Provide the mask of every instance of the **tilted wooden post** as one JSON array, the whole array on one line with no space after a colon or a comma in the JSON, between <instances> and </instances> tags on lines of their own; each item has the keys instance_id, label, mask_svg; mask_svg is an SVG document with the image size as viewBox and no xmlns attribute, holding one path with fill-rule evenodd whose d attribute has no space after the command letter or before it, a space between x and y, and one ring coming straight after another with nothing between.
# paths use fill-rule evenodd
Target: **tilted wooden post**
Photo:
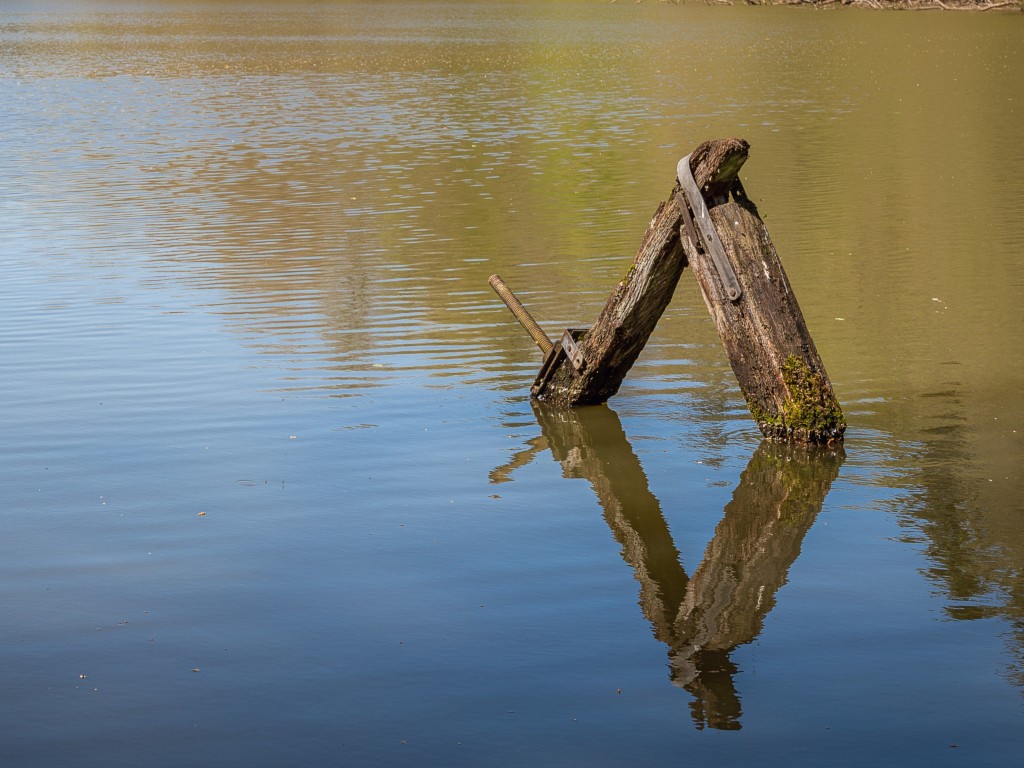
<instances>
[{"instance_id":1,"label":"tilted wooden post","mask_svg":"<svg viewBox=\"0 0 1024 768\"><path fill-rule=\"evenodd\" d=\"M829 444L843 439L845 420L774 247L756 209L743 190L737 174L748 157L749 143L733 138L702 143L679 164L676 187L652 218L630 269L614 290L594 325L588 329L569 329L553 345L500 279L493 275L491 284L542 349L546 358L530 392L540 400L562 406L598 404L614 395L656 327L688 262L692 267L751 412L762 433L770 439L812 444Z\"/></svg>"},{"instance_id":2,"label":"tilted wooden post","mask_svg":"<svg viewBox=\"0 0 1024 768\"><path fill-rule=\"evenodd\" d=\"M712 255L713 246L695 231L690 235L684 222L683 248L718 330L748 407L760 430L767 438L809 444L831 444L841 440L846 427L845 419L774 246L753 202L747 196L736 174L732 179L721 177L715 185L700 185L710 222L721 243L733 275L723 274ZM729 284L733 279L743 293L736 299L729 297Z\"/></svg>"},{"instance_id":3,"label":"tilted wooden post","mask_svg":"<svg viewBox=\"0 0 1024 768\"><path fill-rule=\"evenodd\" d=\"M617 285L597 320L578 344L585 363L580 371L569 364L562 364L547 383L543 383L536 395L544 401L562 405L577 405L603 402L615 394L650 337L672 297L687 260L680 238L681 211L677 184L668 200L660 205L646 231L641 245L627 274ZM735 140L703 144L691 157L691 168L699 184L713 184L722 176L733 176L746 158L746 143Z\"/></svg>"}]
</instances>

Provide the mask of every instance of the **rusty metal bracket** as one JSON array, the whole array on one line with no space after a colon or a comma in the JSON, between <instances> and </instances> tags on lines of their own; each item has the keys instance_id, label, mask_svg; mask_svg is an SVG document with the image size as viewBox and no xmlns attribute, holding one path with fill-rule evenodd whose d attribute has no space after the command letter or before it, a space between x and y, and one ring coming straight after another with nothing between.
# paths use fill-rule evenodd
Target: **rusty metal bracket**
<instances>
[{"instance_id":1,"label":"rusty metal bracket","mask_svg":"<svg viewBox=\"0 0 1024 768\"><path fill-rule=\"evenodd\" d=\"M693 249L697 249L704 250L696 230L692 215L686 198L681 191L677 191L675 195L676 202L680 210L683 224L681 235L685 235L686 239L690 244Z\"/></svg>"},{"instance_id":2,"label":"rusty metal bracket","mask_svg":"<svg viewBox=\"0 0 1024 768\"><path fill-rule=\"evenodd\" d=\"M565 351L569 361L577 373L582 373L586 366L586 360L581 349L577 344L578 340L582 339L588 329L568 329L564 331L560 340L561 345Z\"/></svg>"},{"instance_id":3,"label":"rusty metal bracket","mask_svg":"<svg viewBox=\"0 0 1024 768\"><path fill-rule=\"evenodd\" d=\"M683 214L684 223L689 236L693 223L703 242L703 250L710 255L729 299L735 302L743 293L724 248L711 220L706 202L692 174L689 154L677 163L677 176L685 202ZM688 216L692 211L692 219L688 220Z\"/></svg>"},{"instance_id":4,"label":"rusty metal bracket","mask_svg":"<svg viewBox=\"0 0 1024 768\"><path fill-rule=\"evenodd\" d=\"M546 354L541 368L531 388L531 394L535 397L541 396L547 387L555 373L566 356L566 352L564 348L560 343L551 347Z\"/></svg>"},{"instance_id":5,"label":"rusty metal bracket","mask_svg":"<svg viewBox=\"0 0 1024 768\"><path fill-rule=\"evenodd\" d=\"M578 344L590 328L565 329L558 343L552 346L546 354L541 368L531 388L531 394L535 397L542 395L563 361L567 359L577 373L582 373L586 367L586 359Z\"/></svg>"}]
</instances>

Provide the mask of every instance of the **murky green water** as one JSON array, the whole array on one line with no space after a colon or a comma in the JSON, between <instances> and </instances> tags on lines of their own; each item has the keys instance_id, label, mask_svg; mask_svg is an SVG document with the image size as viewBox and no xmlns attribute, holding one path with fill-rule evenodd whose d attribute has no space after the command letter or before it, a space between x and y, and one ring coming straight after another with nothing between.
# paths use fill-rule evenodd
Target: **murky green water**
<instances>
[{"instance_id":1,"label":"murky green water","mask_svg":"<svg viewBox=\"0 0 1024 768\"><path fill-rule=\"evenodd\" d=\"M1019 298L1024 290L1024 20L1016 15L880 13L593 2L211 2L7 2L0 17L0 390L4 425L0 447L0 758L14 766L331 765L1014 765L1024 747L1024 331ZM640 362L609 406L564 413L532 405L527 395L540 355L486 285L499 271L549 331L591 322L628 264L680 158L705 138L731 135L752 143L743 183L763 213L850 423L844 453L806 455L760 444L693 279L688 274Z\"/></svg>"}]
</instances>

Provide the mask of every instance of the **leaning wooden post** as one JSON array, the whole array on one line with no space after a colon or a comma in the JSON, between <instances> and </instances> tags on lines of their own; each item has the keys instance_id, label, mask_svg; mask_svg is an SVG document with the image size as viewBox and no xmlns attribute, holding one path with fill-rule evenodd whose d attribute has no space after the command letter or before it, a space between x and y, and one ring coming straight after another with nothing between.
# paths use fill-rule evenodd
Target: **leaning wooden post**
<instances>
[{"instance_id":1,"label":"leaning wooden post","mask_svg":"<svg viewBox=\"0 0 1024 768\"><path fill-rule=\"evenodd\" d=\"M688 259L680 243L680 224L682 219L678 183L667 200L660 204L645 233L640 247L628 272L615 288L598 318L589 330L563 334L561 346L566 354L559 354L559 344L548 356L532 389L533 394L543 401L563 406L573 406L602 403L614 395L647 342L672 297ZM731 180L747 156L747 144L736 139L705 143L690 156L692 171L699 184L717 184L723 176Z\"/></svg>"},{"instance_id":2,"label":"leaning wooden post","mask_svg":"<svg viewBox=\"0 0 1024 768\"><path fill-rule=\"evenodd\" d=\"M774 246L753 202L747 197L737 174L730 178L722 176L713 184L696 182L700 195L684 194L689 208L684 214L683 249L715 323L752 416L766 438L809 444L831 444L841 440L847 424ZM677 170L685 193L688 185L685 157ZM698 155L703 144L690 157Z\"/></svg>"},{"instance_id":3,"label":"leaning wooden post","mask_svg":"<svg viewBox=\"0 0 1024 768\"><path fill-rule=\"evenodd\" d=\"M678 164L676 185L668 199L658 206L631 266L590 329L567 329L554 345L497 275L490 282L545 354L545 360L530 392L540 400L562 406L598 404L614 395L655 329L687 264L691 266L719 332L749 409L762 433L770 439L809 444L831 444L842 439L846 423L787 278L755 205L746 195L737 175L748 157L749 143L733 138L702 143Z\"/></svg>"}]
</instances>

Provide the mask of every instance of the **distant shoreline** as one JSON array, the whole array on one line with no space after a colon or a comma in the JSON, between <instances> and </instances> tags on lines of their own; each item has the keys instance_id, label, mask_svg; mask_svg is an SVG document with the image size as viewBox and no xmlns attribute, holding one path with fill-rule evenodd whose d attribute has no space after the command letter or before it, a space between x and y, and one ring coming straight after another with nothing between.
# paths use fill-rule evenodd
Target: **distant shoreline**
<instances>
[{"instance_id":1,"label":"distant shoreline","mask_svg":"<svg viewBox=\"0 0 1024 768\"><path fill-rule=\"evenodd\" d=\"M718 5L734 5L738 4L757 5L806 5L821 8L844 6L885 10L910 10L923 11L927 10L972 11L979 12L992 10L1024 12L1024 0L704 0L705 4ZM663 3L670 2L678 5L681 0L659 0ZM645 0L631 0L636 5ZM610 0L613 4L619 0Z\"/></svg>"},{"instance_id":2,"label":"distant shoreline","mask_svg":"<svg viewBox=\"0 0 1024 768\"><path fill-rule=\"evenodd\" d=\"M770 0L766 2L742 0L747 4L808 5L823 7L838 5L869 8L881 10L941 10L984 11L993 10L1024 11L1024 0Z\"/></svg>"}]
</instances>

